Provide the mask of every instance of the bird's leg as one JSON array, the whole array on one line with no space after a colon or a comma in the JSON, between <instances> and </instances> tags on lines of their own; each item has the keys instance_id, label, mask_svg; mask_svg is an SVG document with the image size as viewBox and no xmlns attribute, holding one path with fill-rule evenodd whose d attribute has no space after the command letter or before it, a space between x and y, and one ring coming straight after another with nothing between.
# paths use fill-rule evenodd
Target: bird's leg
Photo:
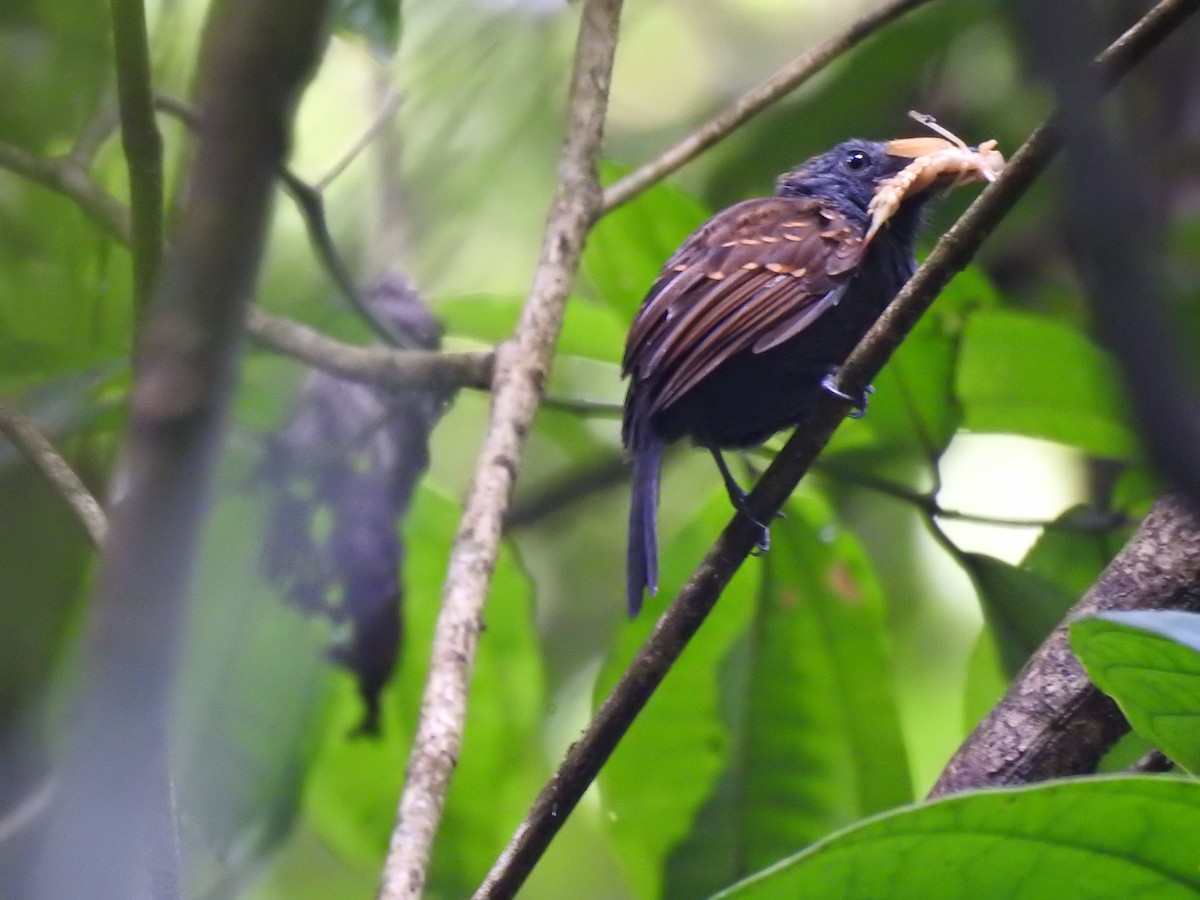
<instances>
[{"instance_id":1,"label":"bird's leg","mask_svg":"<svg viewBox=\"0 0 1200 900\"><path fill-rule=\"evenodd\" d=\"M867 410L869 397L874 391L873 385L869 385L857 396L843 391L839 386L842 366L832 366L827 371L821 381L821 387L836 397L849 403L852 407L849 417L855 419L863 417Z\"/></svg>"},{"instance_id":2,"label":"bird's leg","mask_svg":"<svg viewBox=\"0 0 1200 900\"><path fill-rule=\"evenodd\" d=\"M759 521L750 513L746 502L748 495L746 491L740 487L732 475L718 447L712 443L707 446L717 465L722 477L730 501L733 507L761 531L751 555L759 556L767 552L770 546L770 535L768 527Z\"/></svg>"}]
</instances>

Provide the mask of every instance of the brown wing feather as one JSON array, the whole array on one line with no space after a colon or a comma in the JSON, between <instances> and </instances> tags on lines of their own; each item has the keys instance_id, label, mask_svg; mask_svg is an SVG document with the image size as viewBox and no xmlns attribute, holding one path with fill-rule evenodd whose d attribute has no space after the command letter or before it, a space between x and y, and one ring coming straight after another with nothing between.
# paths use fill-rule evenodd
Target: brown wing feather
<instances>
[{"instance_id":1,"label":"brown wing feather","mask_svg":"<svg viewBox=\"0 0 1200 900\"><path fill-rule=\"evenodd\" d=\"M649 389L645 394L655 410L662 409L686 393L731 355L747 350L762 352L800 333L832 304L858 264L864 250L861 232L836 211L816 199L772 197L744 201L715 216L690 237L671 258L649 292L631 328L627 342L623 370Z\"/></svg>"}]
</instances>

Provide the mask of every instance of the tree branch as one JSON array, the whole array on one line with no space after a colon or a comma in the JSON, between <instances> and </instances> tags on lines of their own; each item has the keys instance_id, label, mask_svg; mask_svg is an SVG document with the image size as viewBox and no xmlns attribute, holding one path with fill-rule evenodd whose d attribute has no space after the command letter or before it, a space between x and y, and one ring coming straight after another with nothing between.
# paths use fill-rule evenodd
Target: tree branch
<instances>
[{"instance_id":1,"label":"tree branch","mask_svg":"<svg viewBox=\"0 0 1200 900\"><path fill-rule=\"evenodd\" d=\"M159 824L153 817L167 760L167 733L187 590L224 420L245 313L258 272L274 182L286 150L294 103L318 58L328 11L324 0L227 0L214 5L202 55L199 82L206 122L189 175L189 196L179 221L174 248L143 327L135 373L125 457L126 489L114 512L86 628L79 705L65 747L60 787L44 837L32 896L38 900L138 896L146 884L148 853Z\"/></svg>"},{"instance_id":2,"label":"tree branch","mask_svg":"<svg viewBox=\"0 0 1200 900\"><path fill-rule=\"evenodd\" d=\"M105 232L117 242L125 245L129 243L132 230L129 211L118 199L100 187L88 177L87 172L70 156L48 158L40 157L8 144L0 143L0 168L29 179L69 198Z\"/></svg>"},{"instance_id":3,"label":"tree branch","mask_svg":"<svg viewBox=\"0 0 1200 900\"><path fill-rule=\"evenodd\" d=\"M681 167L795 89L835 60L883 27L910 11L925 4L929 0L891 0L851 24L848 28L802 54L764 81L744 94L721 112L654 158L620 179L604 190L602 212L606 213L622 205Z\"/></svg>"},{"instance_id":4,"label":"tree branch","mask_svg":"<svg viewBox=\"0 0 1200 900\"><path fill-rule=\"evenodd\" d=\"M1004 786L1094 771L1102 756L1130 728L1114 701L1093 685L1071 651L1068 640L1068 622L1085 616L1113 609L1171 609L1200 610L1200 515L1182 496L1169 494L1159 499L1138 530L1080 601L1025 665L1005 695L951 759L931 791L930 798L974 788Z\"/></svg>"},{"instance_id":5,"label":"tree branch","mask_svg":"<svg viewBox=\"0 0 1200 900\"><path fill-rule=\"evenodd\" d=\"M160 269L163 246L163 154L162 139L154 116L152 81L144 6L142 0L111 0L111 6L121 133L129 180L132 216L131 247L133 265L135 309L142 313L152 294Z\"/></svg>"},{"instance_id":6,"label":"tree branch","mask_svg":"<svg viewBox=\"0 0 1200 900\"><path fill-rule=\"evenodd\" d=\"M354 381L366 383L392 390L427 390L442 391L465 387L488 390L493 376L495 354L491 351L445 352L395 349L381 346L361 347L332 339L305 325L252 307L247 313L246 324L248 333L260 344L326 372Z\"/></svg>"},{"instance_id":7,"label":"tree branch","mask_svg":"<svg viewBox=\"0 0 1200 900\"><path fill-rule=\"evenodd\" d=\"M600 190L596 174L622 0L587 0L583 7L569 101L566 140L537 270L512 342L502 346L498 354L491 414L479 461L451 553L426 686L380 892L385 899L416 898L422 893L432 846L453 768L458 758L467 709L467 693L482 622L483 604L497 557L504 520L527 435L544 389L555 341L561 328L565 304L587 233L600 211Z\"/></svg>"},{"instance_id":8,"label":"tree branch","mask_svg":"<svg viewBox=\"0 0 1200 900\"><path fill-rule=\"evenodd\" d=\"M827 392L820 396L748 497L748 516L735 515L654 629L538 797L475 895L476 900L494 900L513 896L636 717L711 610L724 587L757 542L758 528L750 520L771 521L846 415L846 404ZM846 361L841 376L851 395L870 382L950 278L967 265L978 247L1050 161L1058 144L1048 123L1038 128L1014 155L1004 173L984 191L943 238ZM1106 79L1113 82L1184 20L1194 0L1163 0L1100 57Z\"/></svg>"},{"instance_id":9,"label":"tree branch","mask_svg":"<svg viewBox=\"0 0 1200 900\"><path fill-rule=\"evenodd\" d=\"M0 397L0 430L22 454L53 490L74 513L95 547L102 547L107 529L107 521L103 509L67 462L34 424L7 399Z\"/></svg>"}]
</instances>

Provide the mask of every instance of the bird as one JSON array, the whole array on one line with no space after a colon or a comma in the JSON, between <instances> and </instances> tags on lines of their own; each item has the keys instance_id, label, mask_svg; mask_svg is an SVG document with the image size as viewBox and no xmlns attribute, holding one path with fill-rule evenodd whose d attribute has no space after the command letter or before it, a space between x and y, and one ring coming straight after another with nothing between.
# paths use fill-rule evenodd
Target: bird
<instances>
[{"instance_id":1,"label":"bird","mask_svg":"<svg viewBox=\"0 0 1200 900\"><path fill-rule=\"evenodd\" d=\"M861 415L868 398L847 396L835 386L838 368L915 270L915 245L928 201L948 185L993 178L1003 160L990 141L973 149L926 117L920 120L951 139L847 140L778 177L775 195L744 200L714 215L693 232L669 259L645 296L628 333L621 374L629 380L623 411L622 441L633 464L627 559L627 608L631 617L640 610L645 594L656 594L658 575L657 513L662 455L668 445L686 437L713 455L733 507L760 526L759 553L769 546L768 527L752 519L745 506L746 493L731 475L721 451L758 446L779 431L795 426L823 390L835 393Z\"/></svg>"}]
</instances>

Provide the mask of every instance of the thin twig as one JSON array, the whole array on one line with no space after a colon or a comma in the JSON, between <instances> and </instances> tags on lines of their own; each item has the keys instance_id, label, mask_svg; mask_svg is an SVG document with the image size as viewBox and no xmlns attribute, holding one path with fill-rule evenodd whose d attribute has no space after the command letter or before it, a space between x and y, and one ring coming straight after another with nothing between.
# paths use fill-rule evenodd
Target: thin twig
<instances>
[{"instance_id":1,"label":"thin twig","mask_svg":"<svg viewBox=\"0 0 1200 900\"><path fill-rule=\"evenodd\" d=\"M132 230L129 211L122 202L92 181L84 170L69 156L48 158L35 155L8 144L0 143L0 168L21 176L69 198L111 237L121 244L128 245Z\"/></svg>"},{"instance_id":2,"label":"thin twig","mask_svg":"<svg viewBox=\"0 0 1200 900\"><path fill-rule=\"evenodd\" d=\"M1116 512L1096 511L1094 515L1081 520L1070 520L1035 518L1017 518L986 515L945 508L938 502L936 493L916 490L890 480L842 466L817 462L812 471L825 473L834 478L912 505L926 517L1001 527L1034 528L1081 533L1106 533L1131 524L1125 515Z\"/></svg>"},{"instance_id":3,"label":"thin twig","mask_svg":"<svg viewBox=\"0 0 1200 900\"><path fill-rule=\"evenodd\" d=\"M604 190L602 210L605 214L622 205L684 165L771 105L778 101L851 49L883 27L910 11L925 4L929 0L892 0L857 20L843 31L803 53L760 84L748 91L721 112L656 157L620 179Z\"/></svg>"},{"instance_id":4,"label":"thin twig","mask_svg":"<svg viewBox=\"0 0 1200 900\"><path fill-rule=\"evenodd\" d=\"M819 398L749 496L746 516L735 515L658 623L536 800L475 896L476 900L512 898L636 717L710 611L733 574L756 544L759 529L751 521L770 521L796 487L847 412L845 405L828 392ZM1043 124L1013 156L1004 174L988 187L943 238L842 367L843 385L866 387L951 277L967 265L978 247L1050 161L1058 145L1051 128ZM1164 0L1102 55L1106 78L1116 80L1182 22L1192 0Z\"/></svg>"},{"instance_id":5,"label":"thin twig","mask_svg":"<svg viewBox=\"0 0 1200 900\"><path fill-rule=\"evenodd\" d=\"M425 389L442 391L465 387L487 390L491 385L495 353L488 351L444 352L417 350L398 350L388 347L361 347L334 340L305 325L252 307L246 317L247 331L258 343L326 372L354 381L366 383L393 390Z\"/></svg>"},{"instance_id":6,"label":"thin twig","mask_svg":"<svg viewBox=\"0 0 1200 900\"><path fill-rule=\"evenodd\" d=\"M452 770L459 756L467 706L467 694L482 622L484 601L496 560L505 517L527 435L544 388L567 297L580 260L585 236L599 214L600 190L596 175L622 0L587 0L583 7L568 106L566 140L537 270L512 342L502 346L498 354L491 413L479 461L451 553L426 686L380 892L385 900L420 897Z\"/></svg>"},{"instance_id":7,"label":"thin twig","mask_svg":"<svg viewBox=\"0 0 1200 900\"><path fill-rule=\"evenodd\" d=\"M381 134L398 112L403 98L399 92L390 88L383 96L374 118L362 134L340 159L335 162L324 174L313 183L313 188L321 193L352 164Z\"/></svg>"},{"instance_id":8,"label":"thin twig","mask_svg":"<svg viewBox=\"0 0 1200 900\"><path fill-rule=\"evenodd\" d=\"M128 173L132 219L131 248L133 267L135 309L141 314L152 295L160 267L163 247L163 145L154 114L152 81L145 11L142 0L111 0L118 101L122 141Z\"/></svg>"},{"instance_id":9,"label":"thin twig","mask_svg":"<svg viewBox=\"0 0 1200 900\"><path fill-rule=\"evenodd\" d=\"M363 297L353 276L336 245L329 229L321 187L310 184L285 165L280 167L280 180L285 190L294 201L303 218L310 241L323 267L344 299L377 336L391 346L408 349L418 348L411 337L401 331L390 327L377 316ZM378 116L348 155L338 162L319 184L324 185L343 170L369 143L393 114L400 98L397 94L394 101L389 97L383 115ZM176 117L194 130L200 129L202 125L200 113L195 107L176 97L160 94L155 97L155 105L164 112Z\"/></svg>"},{"instance_id":10,"label":"thin twig","mask_svg":"<svg viewBox=\"0 0 1200 900\"><path fill-rule=\"evenodd\" d=\"M94 546L98 548L102 546L107 528L107 520L103 509L70 466L38 428L7 399L0 397L0 430L22 454L52 489L74 513Z\"/></svg>"}]
</instances>

